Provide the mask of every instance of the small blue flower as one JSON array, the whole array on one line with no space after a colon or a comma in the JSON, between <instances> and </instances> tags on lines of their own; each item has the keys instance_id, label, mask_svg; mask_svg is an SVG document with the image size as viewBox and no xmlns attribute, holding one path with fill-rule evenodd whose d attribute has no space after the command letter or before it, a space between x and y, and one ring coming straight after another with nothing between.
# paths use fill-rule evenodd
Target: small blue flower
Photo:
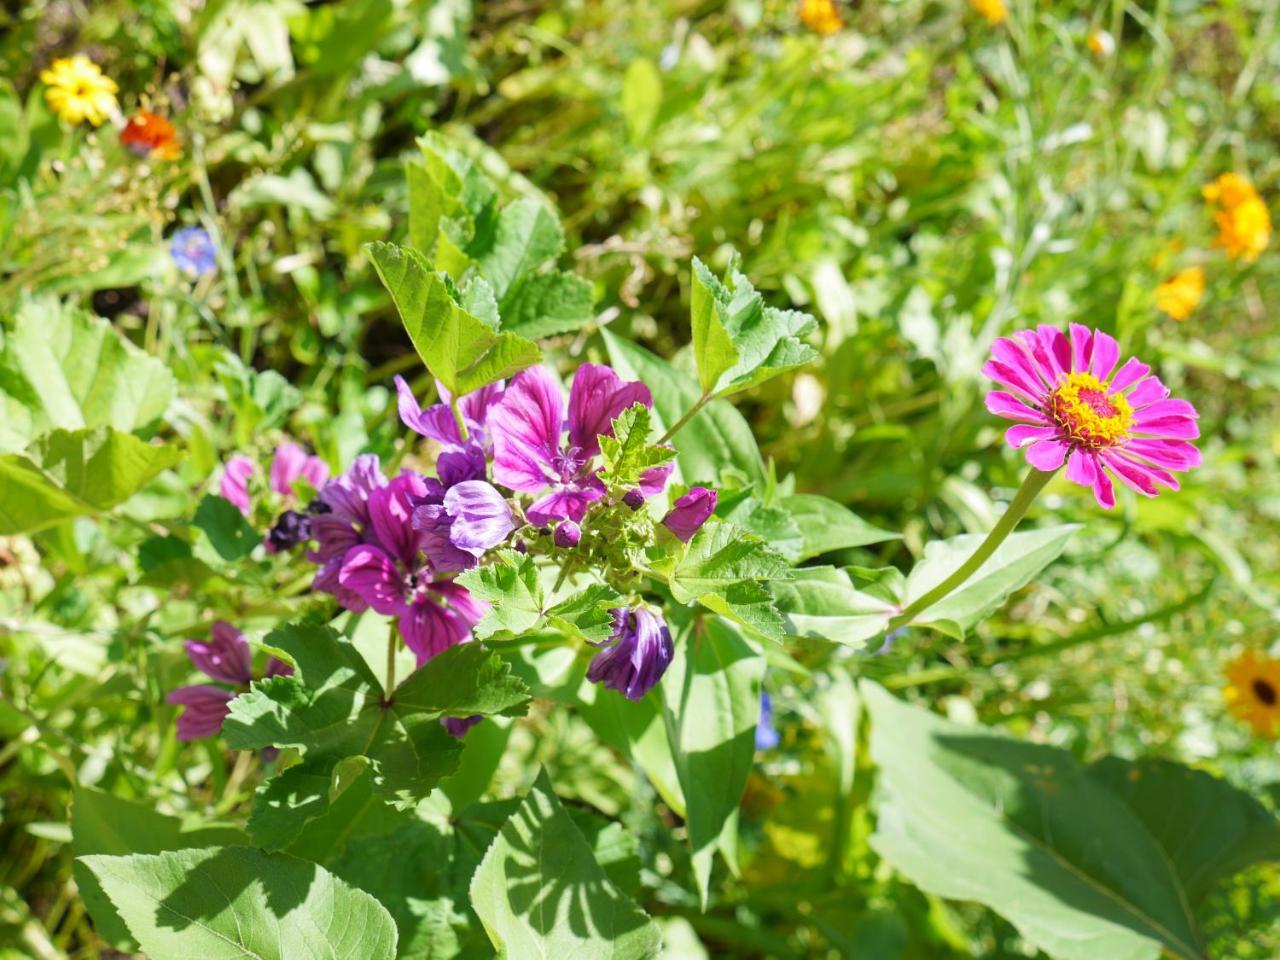
<instances>
[{"instance_id":1,"label":"small blue flower","mask_svg":"<svg viewBox=\"0 0 1280 960\"><path fill-rule=\"evenodd\" d=\"M760 715L755 734L755 746L757 750L765 751L775 749L780 743L780 735L773 725L773 714L771 697L767 691L761 691Z\"/></svg>"},{"instance_id":2,"label":"small blue flower","mask_svg":"<svg viewBox=\"0 0 1280 960\"><path fill-rule=\"evenodd\" d=\"M194 226L180 229L174 233L171 239L170 254L176 265L187 275L194 278L213 272L216 267L216 251L212 238L204 228Z\"/></svg>"}]
</instances>

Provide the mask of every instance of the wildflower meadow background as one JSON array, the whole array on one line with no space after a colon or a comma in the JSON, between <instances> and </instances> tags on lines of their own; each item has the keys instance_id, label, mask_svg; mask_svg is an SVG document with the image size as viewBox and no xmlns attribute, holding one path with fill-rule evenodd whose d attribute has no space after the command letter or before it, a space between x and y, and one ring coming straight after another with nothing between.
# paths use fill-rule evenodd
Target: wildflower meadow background
<instances>
[{"instance_id":1,"label":"wildflower meadow background","mask_svg":"<svg viewBox=\"0 0 1280 960\"><path fill-rule=\"evenodd\" d=\"M0 958L672 958L1267 960L1280 956L1280 343L1280 270L1271 218L1280 190L1280 6L1272 0L896 0L566 0L94 0L25 0L0 10Z\"/></svg>"}]
</instances>

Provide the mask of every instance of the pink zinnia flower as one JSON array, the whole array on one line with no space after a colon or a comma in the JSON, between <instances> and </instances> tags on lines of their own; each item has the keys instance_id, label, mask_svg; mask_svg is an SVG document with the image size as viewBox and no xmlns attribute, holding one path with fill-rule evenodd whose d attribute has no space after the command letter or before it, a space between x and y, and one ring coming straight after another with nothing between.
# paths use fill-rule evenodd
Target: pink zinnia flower
<instances>
[{"instance_id":1,"label":"pink zinnia flower","mask_svg":"<svg viewBox=\"0 0 1280 960\"><path fill-rule=\"evenodd\" d=\"M1019 422L1005 433L1009 445L1027 448L1027 460L1036 470L1053 471L1066 464L1067 479L1092 488L1098 503L1109 510L1116 503L1110 473L1141 494L1155 496L1161 486L1177 490L1179 485L1171 471L1185 471L1200 465L1202 456L1190 441L1199 436L1196 409L1187 401L1175 399L1147 365L1132 357L1116 370L1120 354L1116 339L1105 333L1073 323L1069 336L1047 324L996 340L982 373L1008 389L988 392L985 405L995 415Z\"/></svg>"}]
</instances>

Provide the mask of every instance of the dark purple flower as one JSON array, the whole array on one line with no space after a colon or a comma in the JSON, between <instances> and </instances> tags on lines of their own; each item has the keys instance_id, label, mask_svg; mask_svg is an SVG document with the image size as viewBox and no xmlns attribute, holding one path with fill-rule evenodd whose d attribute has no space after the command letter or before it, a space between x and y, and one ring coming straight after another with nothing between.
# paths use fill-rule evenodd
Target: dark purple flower
<instances>
[{"instance_id":1,"label":"dark purple flower","mask_svg":"<svg viewBox=\"0 0 1280 960\"><path fill-rule=\"evenodd\" d=\"M715 510L718 497L717 491L704 487L696 486L677 500L662 522L673 534L686 543L693 537Z\"/></svg>"},{"instance_id":2,"label":"dark purple flower","mask_svg":"<svg viewBox=\"0 0 1280 960\"><path fill-rule=\"evenodd\" d=\"M421 535L422 547L435 571L451 572L469 569L475 565L484 552L502 543L515 527L510 507L504 497L490 484L482 480L467 480L448 487L440 503L427 503L417 507L413 516L414 525Z\"/></svg>"},{"instance_id":3,"label":"dark purple flower","mask_svg":"<svg viewBox=\"0 0 1280 960\"><path fill-rule=\"evenodd\" d=\"M243 634L228 622L222 620L215 622L211 630L211 639L207 642L189 640L184 644L193 665L212 679L236 685L249 683L252 679L251 651Z\"/></svg>"},{"instance_id":4,"label":"dark purple flower","mask_svg":"<svg viewBox=\"0 0 1280 960\"><path fill-rule=\"evenodd\" d=\"M193 685L175 689L167 695L166 702L184 707L177 719L177 739L186 741L213 736L219 733L223 723L230 710L229 703L237 694L225 688L213 685Z\"/></svg>"},{"instance_id":5,"label":"dark purple flower","mask_svg":"<svg viewBox=\"0 0 1280 960\"><path fill-rule=\"evenodd\" d=\"M659 682L674 656L674 647L670 631L661 616L645 607L616 608L611 611L614 624L613 633L593 659L588 669L587 678L619 692L632 701L638 701Z\"/></svg>"},{"instance_id":6,"label":"dark purple flower","mask_svg":"<svg viewBox=\"0 0 1280 960\"><path fill-rule=\"evenodd\" d=\"M597 476L592 461L599 452L599 434L612 435L612 420L635 403L652 404L649 390L643 383L623 381L611 368L586 363L577 370L570 393L567 419L568 439L563 436L566 423L565 408L559 385L547 369L538 365L517 374L488 418L494 445L494 478L497 483L517 492L543 495L525 511L529 520L537 525L563 519L581 520L589 504L604 497L605 487Z\"/></svg>"},{"instance_id":7,"label":"dark purple flower","mask_svg":"<svg viewBox=\"0 0 1280 960\"><path fill-rule=\"evenodd\" d=\"M755 733L755 746L758 751L772 750L780 744L780 735L773 724L773 714L771 697L767 691L761 691L760 715Z\"/></svg>"},{"instance_id":8,"label":"dark purple flower","mask_svg":"<svg viewBox=\"0 0 1280 960\"><path fill-rule=\"evenodd\" d=\"M449 733L460 741L470 729L481 721L482 715L477 714L463 718L447 717L441 719L442 724Z\"/></svg>"},{"instance_id":9,"label":"dark purple flower","mask_svg":"<svg viewBox=\"0 0 1280 960\"><path fill-rule=\"evenodd\" d=\"M639 487L628 490L623 497L623 503L633 511L638 510L645 504L645 496Z\"/></svg>"},{"instance_id":10,"label":"dark purple flower","mask_svg":"<svg viewBox=\"0 0 1280 960\"><path fill-rule=\"evenodd\" d=\"M266 549L270 554L294 548L311 540L311 516L288 509L279 518L266 535Z\"/></svg>"},{"instance_id":11,"label":"dark purple flower","mask_svg":"<svg viewBox=\"0 0 1280 960\"><path fill-rule=\"evenodd\" d=\"M577 546L581 538L581 527L572 520L564 520L556 526L553 537L555 545L561 548L572 548Z\"/></svg>"}]
</instances>

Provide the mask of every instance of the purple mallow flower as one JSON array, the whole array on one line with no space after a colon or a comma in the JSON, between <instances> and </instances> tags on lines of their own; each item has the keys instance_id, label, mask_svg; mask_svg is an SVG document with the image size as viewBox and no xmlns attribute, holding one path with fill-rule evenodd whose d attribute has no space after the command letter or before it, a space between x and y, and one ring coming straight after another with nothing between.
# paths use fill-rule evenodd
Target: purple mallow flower
<instances>
[{"instance_id":1,"label":"purple mallow flower","mask_svg":"<svg viewBox=\"0 0 1280 960\"><path fill-rule=\"evenodd\" d=\"M623 381L611 368L585 363L576 372L570 392L567 419L560 387L546 367L536 366L521 372L513 380L487 418L494 442L494 481L514 491L541 495L525 512L533 524L545 525L564 518L580 522L589 504L602 498L606 491L592 462L600 450L598 436L612 434L612 420L635 403L652 404L649 389L639 381Z\"/></svg>"},{"instance_id":2,"label":"purple mallow flower","mask_svg":"<svg viewBox=\"0 0 1280 960\"><path fill-rule=\"evenodd\" d=\"M755 733L755 746L757 750L763 751L772 750L780 744L780 735L773 724L773 714L771 697L767 691L761 691L760 715Z\"/></svg>"},{"instance_id":3,"label":"purple mallow flower","mask_svg":"<svg viewBox=\"0 0 1280 960\"><path fill-rule=\"evenodd\" d=\"M616 608L611 611L614 624L613 633L593 659L588 669L587 678L621 693L630 700L638 701L659 682L673 658L674 646L669 629L661 616L645 607Z\"/></svg>"},{"instance_id":4,"label":"purple mallow flower","mask_svg":"<svg viewBox=\"0 0 1280 960\"><path fill-rule=\"evenodd\" d=\"M326 463L318 457L307 454L305 450L294 443L286 442L277 448L271 465L269 479L271 490L284 497L294 497L294 482L302 478L314 489L320 488L328 478L329 471ZM247 517L250 512L249 480L258 470L257 464L247 456L235 455L226 463L219 488L220 495L234 505Z\"/></svg>"},{"instance_id":5,"label":"purple mallow flower","mask_svg":"<svg viewBox=\"0 0 1280 960\"><path fill-rule=\"evenodd\" d=\"M177 735L179 740L192 740L213 736L220 732L224 720L229 713L231 700L254 679L249 645L241 632L225 621L217 621L212 628L210 641L187 641L185 646L192 664L211 679L239 688L235 690L213 684L190 685L173 690L166 698L166 702L184 707L177 720ZM292 674L292 667L273 657L269 661L265 673L267 677Z\"/></svg>"},{"instance_id":6,"label":"purple mallow flower","mask_svg":"<svg viewBox=\"0 0 1280 960\"><path fill-rule=\"evenodd\" d=\"M181 271L193 278L212 272L216 267L216 249L209 233L203 227L193 226L177 230L171 237L170 254L174 262Z\"/></svg>"},{"instance_id":7,"label":"purple mallow flower","mask_svg":"<svg viewBox=\"0 0 1280 960\"><path fill-rule=\"evenodd\" d=\"M695 486L677 500L662 522L674 535L684 542L689 542L715 510L718 498L717 492L705 487Z\"/></svg>"},{"instance_id":8,"label":"purple mallow flower","mask_svg":"<svg viewBox=\"0 0 1280 960\"><path fill-rule=\"evenodd\" d=\"M419 529L414 522L415 511L426 505L443 506L448 493L438 481L407 471L387 482L374 455L360 456L349 470L324 487L318 499L329 511L312 517L312 535L317 545L308 558L322 565L313 586L334 595L345 608L358 613L370 608L396 619L402 637L421 663L451 646L469 639L471 627L483 616L486 608L457 583L435 578L455 555L436 550L443 566L435 566L435 557L424 550L435 531ZM454 513L443 511L448 527L442 541L474 563L476 543L504 539L513 525L508 511L505 529L491 497L464 483L464 489L453 497ZM505 502L487 483L475 482L486 487L505 508ZM439 539L430 542L439 548Z\"/></svg>"},{"instance_id":9,"label":"purple mallow flower","mask_svg":"<svg viewBox=\"0 0 1280 960\"><path fill-rule=\"evenodd\" d=\"M486 478L487 460L493 449L488 430L488 420L491 412L504 393L502 382L485 387L459 398L459 411L467 427L467 439L463 440L455 415L449 404L450 393L437 382L437 390L443 402L424 408L419 405L406 381L398 375L394 380L398 397L398 410L401 421L410 429L438 443L441 448L436 461L436 473L446 487L469 480L482 480Z\"/></svg>"},{"instance_id":10,"label":"purple mallow flower","mask_svg":"<svg viewBox=\"0 0 1280 960\"><path fill-rule=\"evenodd\" d=\"M439 503L426 503L416 508L413 517L413 525L421 534L422 546L434 569L444 572L462 571L474 567L484 552L502 543L516 526L506 499L490 484L482 480L468 480L450 486Z\"/></svg>"}]
</instances>

